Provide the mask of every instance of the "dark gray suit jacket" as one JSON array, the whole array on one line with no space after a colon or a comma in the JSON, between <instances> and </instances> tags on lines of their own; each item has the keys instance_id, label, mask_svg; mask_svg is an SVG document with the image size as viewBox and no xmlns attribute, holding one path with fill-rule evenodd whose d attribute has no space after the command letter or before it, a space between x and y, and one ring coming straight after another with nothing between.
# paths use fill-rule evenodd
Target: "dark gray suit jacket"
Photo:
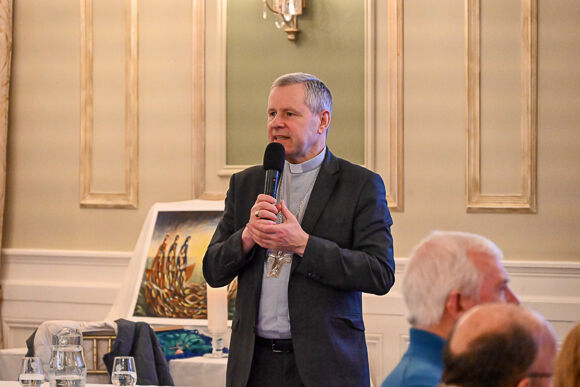
<instances>
[{"instance_id":1,"label":"dark gray suit jacket","mask_svg":"<svg viewBox=\"0 0 580 387\"><path fill-rule=\"evenodd\" d=\"M310 236L303 258L294 254L288 288L288 302L294 351L300 377L307 386L369 386L369 369L362 314L362 292L385 295L394 283L394 266L392 238L390 228L392 221L387 205L385 188L380 176L366 169L335 157L328 149L303 217L302 227ZM266 250L256 245L246 256L242 255L241 235L257 196L263 190L265 173L261 166L255 166L233 175L226 198L224 215L217 228L203 260L203 273L210 286L224 286L238 276L238 291L233 322L227 373L227 386L245 386L250 372Z\"/></svg>"}]
</instances>

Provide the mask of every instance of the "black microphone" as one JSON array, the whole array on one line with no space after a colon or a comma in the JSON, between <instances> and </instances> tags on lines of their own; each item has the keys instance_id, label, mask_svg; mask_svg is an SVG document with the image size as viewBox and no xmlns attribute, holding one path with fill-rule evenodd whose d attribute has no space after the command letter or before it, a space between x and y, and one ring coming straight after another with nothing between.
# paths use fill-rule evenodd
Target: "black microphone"
<instances>
[{"instance_id":1,"label":"black microphone","mask_svg":"<svg viewBox=\"0 0 580 387\"><path fill-rule=\"evenodd\" d=\"M280 143L272 142L267 145L264 155L264 159L263 166L266 172L264 189L264 193L273 197L276 197L279 181L284 168L285 156L285 149Z\"/></svg>"}]
</instances>

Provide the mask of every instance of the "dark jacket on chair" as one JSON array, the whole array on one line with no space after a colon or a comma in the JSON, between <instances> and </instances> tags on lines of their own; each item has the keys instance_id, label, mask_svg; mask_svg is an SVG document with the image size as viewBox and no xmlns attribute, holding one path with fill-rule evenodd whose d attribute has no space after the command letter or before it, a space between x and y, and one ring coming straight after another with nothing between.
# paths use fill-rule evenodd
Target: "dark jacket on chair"
<instances>
[{"instance_id":1,"label":"dark jacket on chair","mask_svg":"<svg viewBox=\"0 0 580 387\"><path fill-rule=\"evenodd\" d=\"M137 385L154 385L173 386L174 382L170 374L168 364L155 333L151 327L146 322L134 322L122 319L116 320L118 328L117 337L112 346L111 352L103 356L104 361L110 376L112 371L115 356L133 356L135 360L135 364L137 371Z\"/></svg>"}]
</instances>

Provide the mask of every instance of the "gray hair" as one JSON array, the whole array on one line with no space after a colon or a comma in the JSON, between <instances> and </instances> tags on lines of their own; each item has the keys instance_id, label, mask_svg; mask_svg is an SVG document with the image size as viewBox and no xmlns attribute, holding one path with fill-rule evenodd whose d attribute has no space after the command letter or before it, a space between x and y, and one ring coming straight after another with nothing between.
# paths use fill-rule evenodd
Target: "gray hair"
<instances>
[{"instance_id":1,"label":"gray hair","mask_svg":"<svg viewBox=\"0 0 580 387\"><path fill-rule=\"evenodd\" d=\"M330 91L326 85L320 79L313 75L305 73L298 72L294 73L285 74L279 77L272 83L271 90L277 87L299 83L303 83L306 90L305 103L311 111L316 114L321 112L327 109L332 115L332 96Z\"/></svg>"},{"instance_id":2,"label":"gray hair","mask_svg":"<svg viewBox=\"0 0 580 387\"><path fill-rule=\"evenodd\" d=\"M483 277L474 264L469 258L468 254L483 254L497 260L502 259L503 253L492 241L480 235L464 232L434 231L418 244L411 252L403 280L402 289L404 299L408 309L408 321L414 325L428 326L438 323L441 318L449 292L456 290L477 300Z\"/></svg>"}]
</instances>

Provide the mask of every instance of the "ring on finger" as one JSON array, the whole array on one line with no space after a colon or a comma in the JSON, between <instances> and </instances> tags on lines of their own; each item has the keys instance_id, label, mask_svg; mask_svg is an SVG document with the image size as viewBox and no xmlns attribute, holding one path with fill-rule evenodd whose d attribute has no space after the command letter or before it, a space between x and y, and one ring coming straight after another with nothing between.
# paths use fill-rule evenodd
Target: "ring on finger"
<instances>
[{"instance_id":1,"label":"ring on finger","mask_svg":"<svg viewBox=\"0 0 580 387\"><path fill-rule=\"evenodd\" d=\"M259 210L256 210L254 213L255 217L257 217L258 219L259 215Z\"/></svg>"}]
</instances>

